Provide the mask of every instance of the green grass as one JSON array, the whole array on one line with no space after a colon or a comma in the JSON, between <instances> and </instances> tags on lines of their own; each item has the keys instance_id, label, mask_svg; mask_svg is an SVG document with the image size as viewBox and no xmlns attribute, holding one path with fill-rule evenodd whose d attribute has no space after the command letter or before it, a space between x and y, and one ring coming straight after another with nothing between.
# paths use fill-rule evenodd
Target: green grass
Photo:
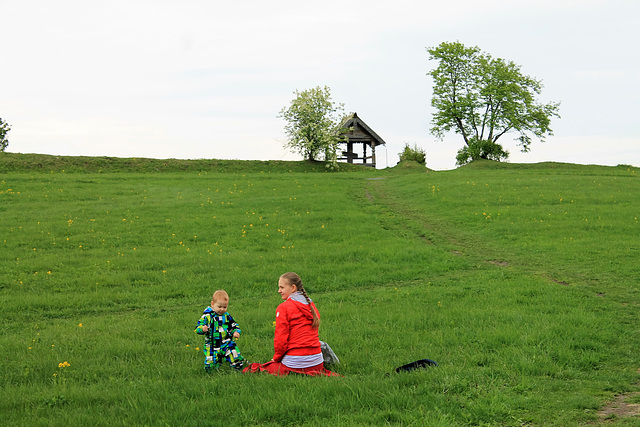
<instances>
[{"instance_id":1,"label":"green grass","mask_svg":"<svg viewBox=\"0 0 640 427\"><path fill-rule=\"evenodd\" d=\"M362 168L335 172L304 162L232 162L219 167L206 159L180 172L180 161L160 171L149 165L126 169L125 161L114 159L110 170L99 163L104 159L22 155L0 156L0 296L2 304L0 346L0 415L6 425L207 425L222 419L229 425L586 425L599 422L597 411L617 394L638 391L638 215L639 182L636 168L545 164L529 165L477 163L452 171L434 172L409 167L380 171ZM202 371L201 339L192 329L215 289L225 288L231 296L230 311L244 330L238 346L249 361L265 361L271 358L277 277L285 271L298 271L322 315L321 339L328 341L343 363L334 368L344 378L278 378L265 375L241 375L228 369L209 376ZM435 359L441 366L413 373L385 375L400 365L421 358ZM637 417L616 417L609 425L640 425Z\"/></svg>"},{"instance_id":2,"label":"green grass","mask_svg":"<svg viewBox=\"0 0 640 427\"><path fill-rule=\"evenodd\" d=\"M252 161L208 159L167 159L67 156L54 156L35 154L9 153L0 152L0 173L17 172L67 173L82 172L102 173L117 172L137 172L154 173L177 172L200 172L213 171L219 173L262 172L323 172L328 170L329 166L324 162L294 161ZM340 164L340 171L344 172L365 170L369 168L360 165Z\"/></svg>"}]
</instances>

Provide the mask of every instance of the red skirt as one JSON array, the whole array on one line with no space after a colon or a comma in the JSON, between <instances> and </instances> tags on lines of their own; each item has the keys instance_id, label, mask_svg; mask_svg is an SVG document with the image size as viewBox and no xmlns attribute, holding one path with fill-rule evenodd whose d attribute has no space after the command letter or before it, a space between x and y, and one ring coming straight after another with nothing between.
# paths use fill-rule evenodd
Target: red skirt
<instances>
[{"instance_id":1,"label":"red skirt","mask_svg":"<svg viewBox=\"0 0 640 427\"><path fill-rule=\"evenodd\" d=\"M273 375L282 376L286 376L291 373L315 376L341 376L341 375L326 369L322 363L315 366L304 368L290 368L279 362L271 361L263 364L257 363L253 363L243 369L243 373L247 373L266 372Z\"/></svg>"}]
</instances>

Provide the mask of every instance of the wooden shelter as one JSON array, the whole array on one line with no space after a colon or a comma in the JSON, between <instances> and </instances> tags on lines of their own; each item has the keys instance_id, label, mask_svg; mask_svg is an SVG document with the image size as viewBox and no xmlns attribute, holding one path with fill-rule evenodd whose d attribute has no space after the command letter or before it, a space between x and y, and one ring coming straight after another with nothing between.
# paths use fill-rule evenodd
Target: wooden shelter
<instances>
[{"instance_id":1,"label":"wooden shelter","mask_svg":"<svg viewBox=\"0 0 640 427\"><path fill-rule=\"evenodd\" d=\"M362 119L358 117L355 112L344 120L341 127L347 131L341 135L346 139L339 144L342 146L346 145L346 150L342 150L342 156L337 160L347 160L348 163L354 164L356 163L376 168L376 158L375 149L377 146L386 144ZM354 145L362 144L362 157L354 151ZM367 152L367 146L372 150L369 156Z\"/></svg>"}]
</instances>

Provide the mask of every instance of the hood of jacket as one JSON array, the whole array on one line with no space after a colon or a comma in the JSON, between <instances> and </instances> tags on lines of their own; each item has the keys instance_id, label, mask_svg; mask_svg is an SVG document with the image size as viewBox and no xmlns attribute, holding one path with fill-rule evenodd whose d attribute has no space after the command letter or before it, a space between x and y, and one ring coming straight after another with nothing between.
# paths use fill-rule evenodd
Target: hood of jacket
<instances>
[{"instance_id":1,"label":"hood of jacket","mask_svg":"<svg viewBox=\"0 0 640 427\"><path fill-rule=\"evenodd\" d=\"M306 319L312 320L313 318L309 304L306 299L302 293L298 291L292 294L287 298L293 302L292 306L296 308Z\"/></svg>"}]
</instances>

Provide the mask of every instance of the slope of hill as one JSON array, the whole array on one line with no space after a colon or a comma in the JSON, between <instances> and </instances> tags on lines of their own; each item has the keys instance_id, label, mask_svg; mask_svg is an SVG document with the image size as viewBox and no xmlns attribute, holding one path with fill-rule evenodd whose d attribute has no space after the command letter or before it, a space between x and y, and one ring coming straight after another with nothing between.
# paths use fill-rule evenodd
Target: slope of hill
<instances>
[{"instance_id":1,"label":"slope of hill","mask_svg":"<svg viewBox=\"0 0 640 427\"><path fill-rule=\"evenodd\" d=\"M635 168L546 164L531 165L479 163L444 172L412 167L325 173L324 166L303 162L167 161L166 170L155 170L163 161L0 154L0 328L0 384L0 414L5 425L160 425L206 424L219 417L234 425L539 425L576 426L606 422L610 425L633 425L637 418L598 414L606 403L639 390L637 350L640 346L639 225L640 181ZM209 377L202 372L202 340L192 329L215 289L224 288L230 293L230 311L244 330L238 345L249 361L268 361L273 355L273 324L279 274L298 271L322 315L321 339L329 343L342 361L335 369L343 378L312 378L239 375L226 368ZM396 367L424 357L438 361L439 367L388 376Z\"/></svg>"}]
</instances>

